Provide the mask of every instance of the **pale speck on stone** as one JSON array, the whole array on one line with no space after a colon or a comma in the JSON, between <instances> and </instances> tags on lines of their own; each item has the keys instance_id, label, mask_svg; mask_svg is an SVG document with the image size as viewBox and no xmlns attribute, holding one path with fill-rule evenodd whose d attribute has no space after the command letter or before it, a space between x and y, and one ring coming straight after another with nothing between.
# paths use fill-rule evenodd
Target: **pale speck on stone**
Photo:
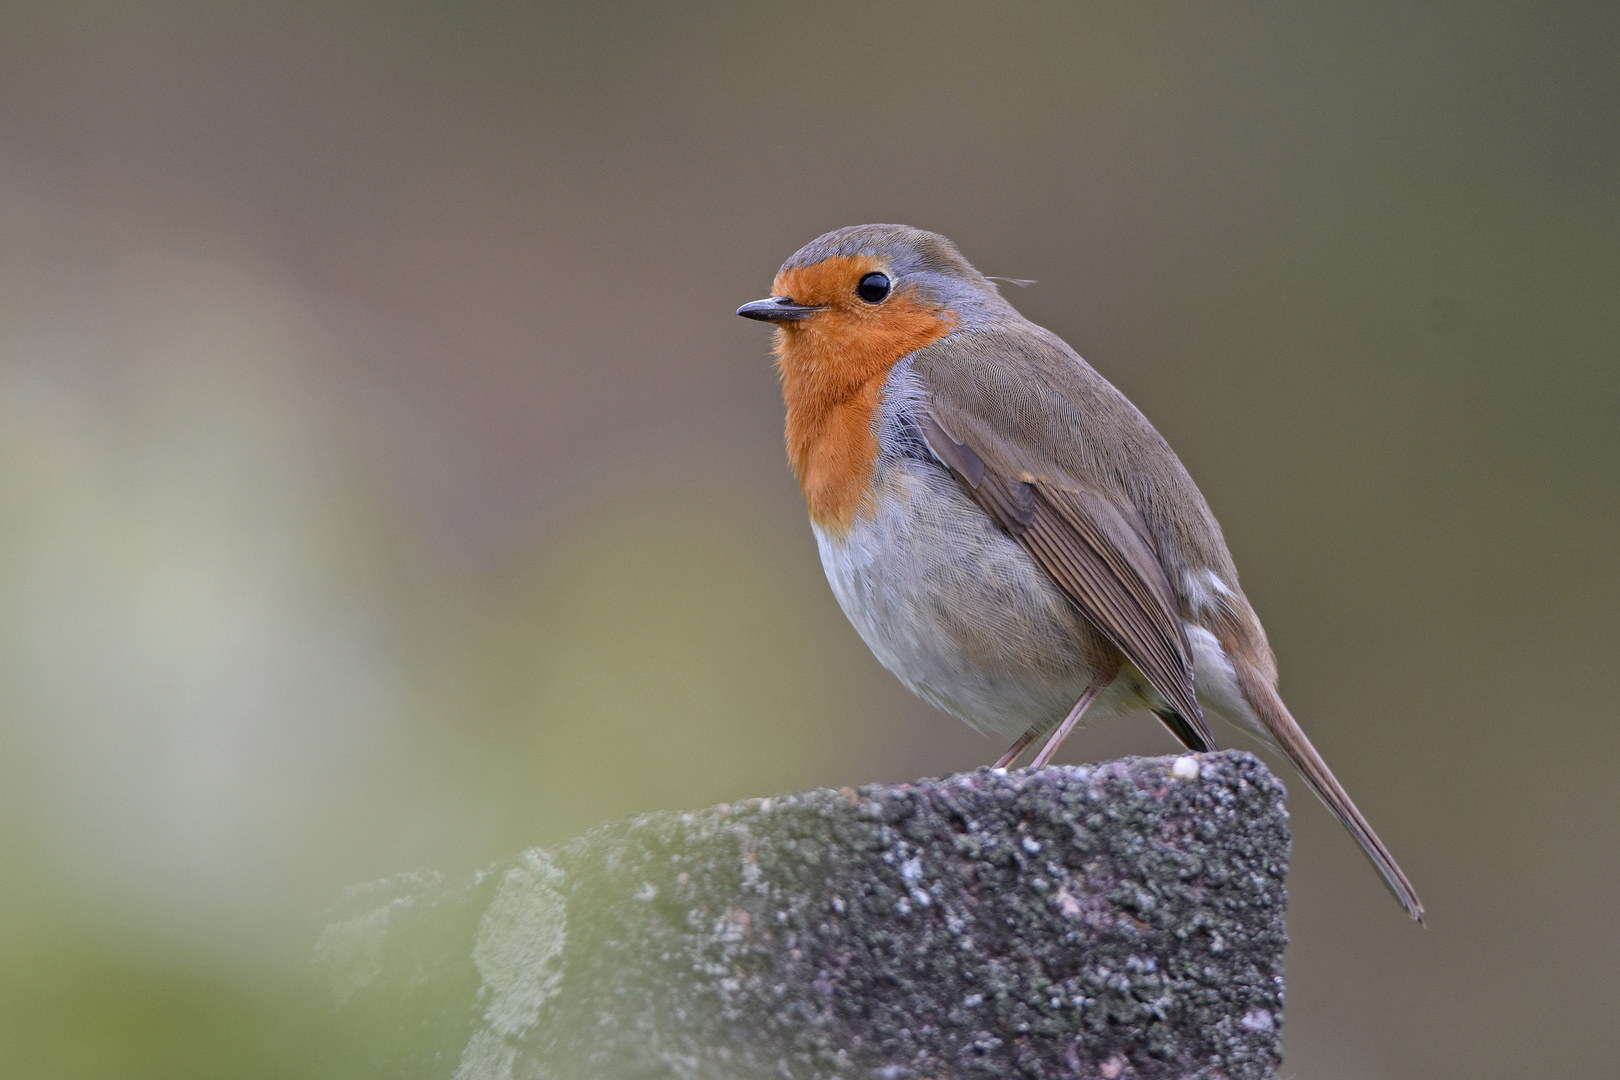
<instances>
[{"instance_id":1,"label":"pale speck on stone","mask_svg":"<svg viewBox=\"0 0 1620 1080\"><path fill-rule=\"evenodd\" d=\"M915 857L903 862L901 869L901 878L909 884L914 884L921 879L923 873L921 859Z\"/></svg>"},{"instance_id":2,"label":"pale speck on stone","mask_svg":"<svg viewBox=\"0 0 1620 1080\"><path fill-rule=\"evenodd\" d=\"M1022 846L1025 851L1030 854L1037 854L1042 850L1042 846L1040 842L1031 837L1025 837L1022 841Z\"/></svg>"},{"instance_id":3,"label":"pale speck on stone","mask_svg":"<svg viewBox=\"0 0 1620 1080\"><path fill-rule=\"evenodd\" d=\"M748 911L738 908L732 908L724 912L714 925L714 933L718 940L727 943L741 942L747 935L751 924L751 917Z\"/></svg>"},{"instance_id":4,"label":"pale speck on stone","mask_svg":"<svg viewBox=\"0 0 1620 1080\"><path fill-rule=\"evenodd\" d=\"M1245 1013L1239 1022L1245 1029L1256 1032L1270 1032L1275 1028L1273 1015L1269 1010L1257 1009Z\"/></svg>"},{"instance_id":5,"label":"pale speck on stone","mask_svg":"<svg viewBox=\"0 0 1620 1080\"><path fill-rule=\"evenodd\" d=\"M1193 756L1185 755L1176 759L1171 770L1172 774L1180 779L1189 780L1198 778L1200 771L1198 762Z\"/></svg>"}]
</instances>

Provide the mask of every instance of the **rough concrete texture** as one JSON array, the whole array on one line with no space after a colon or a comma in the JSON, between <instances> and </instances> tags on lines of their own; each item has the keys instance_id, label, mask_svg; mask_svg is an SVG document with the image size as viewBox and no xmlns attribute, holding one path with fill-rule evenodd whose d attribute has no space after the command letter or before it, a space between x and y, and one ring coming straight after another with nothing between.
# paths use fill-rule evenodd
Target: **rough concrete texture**
<instances>
[{"instance_id":1,"label":"rough concrete texture","mask_svg":"<svg viewBox=\"0 0 1620 1080\"><path fill-rule=\"evenodd\" d=\"M1271 1078L1280 1060L1285 873L1289 843L1281 784L1250 754L1225 751L1196 757L1142 759L996 775L988 770L911 784L807 792L687 813L652 814L600 828L551 852L535 850L458 888L423 874L384 884L350 898L352 916L328 927L317 949L344 1009L361 1011L390 1030L387 1074L482 1080L517 1078L696 1078Z\"/></svg>"}]
</instances>

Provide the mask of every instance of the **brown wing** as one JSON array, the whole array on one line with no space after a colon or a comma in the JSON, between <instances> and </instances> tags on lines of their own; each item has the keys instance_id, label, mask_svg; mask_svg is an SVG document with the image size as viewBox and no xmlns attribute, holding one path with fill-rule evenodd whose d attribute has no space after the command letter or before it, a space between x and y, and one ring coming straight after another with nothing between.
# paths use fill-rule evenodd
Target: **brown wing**
<instances>
[{"instance_id":1,"label":"brown wing","mask_svg":"<svg viewBox=\"0 0 1620 1080\"><path fill-rule=\"evenodd\" d=\"M1160 717L1183 744L1196 751L1213 750L1216 745L1194 695L1189 647L1170 585L1142 529L1105 496L1076 487L1010 477L988 466L979 454L947 433L936 418L925 413L919 421L924 437L936 456L952 470L978 504L1024 547L1082 613L1131 662L1176 711Z\"/></svg>"}]
</instances>

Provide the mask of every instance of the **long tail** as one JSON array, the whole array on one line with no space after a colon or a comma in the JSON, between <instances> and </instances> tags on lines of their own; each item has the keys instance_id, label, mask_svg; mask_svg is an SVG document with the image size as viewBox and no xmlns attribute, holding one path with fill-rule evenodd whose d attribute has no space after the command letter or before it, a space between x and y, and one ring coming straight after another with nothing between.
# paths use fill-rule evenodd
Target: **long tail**
<instances>
[{"instance_id":1,"label":"long tail","mask_svg":"<svg viewBox=\"0 0 1620 1080\"><path fill-rule=\"evenodd\" d=\"M1298 725L1273 687L1248 661L1239 656L1230 656L1240 688L1257 715L1315 793L1357 841L1391 892L1411 917L1422 924L1424 908L1413 887L1392 856Z\"/></svg>"}]
</instances>

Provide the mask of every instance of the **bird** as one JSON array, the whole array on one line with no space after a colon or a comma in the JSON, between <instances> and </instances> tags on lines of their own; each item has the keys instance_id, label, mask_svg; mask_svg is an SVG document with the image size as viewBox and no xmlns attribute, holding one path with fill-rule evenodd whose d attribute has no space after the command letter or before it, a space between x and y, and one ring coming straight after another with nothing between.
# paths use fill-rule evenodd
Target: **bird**
<instances>
[{"instance_id":1,"label":"bird","mask_svg":"<svg viewBox=\"0 0 1620 1080\"><path fill-rule=\"evenodd\" d=\"M1010 768L1030 744L1045 737L1030 766L1044 767L1083 717L1151 712L1193 753L1217 749L1207 718L1211 713L1285 755L1317 796L1353 836L1405 911L1422 924L1424 907L1409 880L1277 694L1277 662L1207 502L1168 443L1134 405L1059 336L1027 319L942 235L902 225L868 224L833 230L803 246L780 266L769 297L741 305L737 315L773 324L773 349L785 403L787 456L804 497L825 573L841 609L879 661L916 695L985 734L1017 738L993 767Z\"/></svg>"}]
</instances>

